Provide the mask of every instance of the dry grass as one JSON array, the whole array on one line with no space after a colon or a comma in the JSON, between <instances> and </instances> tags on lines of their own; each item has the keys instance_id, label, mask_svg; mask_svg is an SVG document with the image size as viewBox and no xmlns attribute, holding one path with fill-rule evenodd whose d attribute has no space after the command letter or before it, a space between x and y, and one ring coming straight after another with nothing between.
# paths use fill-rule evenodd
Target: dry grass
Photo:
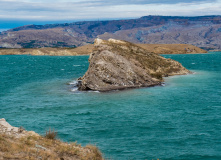
<instances>
[{"instance_id":1,"label":"dry grass","mask_svg":"<svg viewBox=\"0 0 221 160\"><path fill-rule=\"evenodd\" d=\"M46 133L44 137L48 139L50 139L55 140L57 136L57 132L53 131L55 130L48 129L50 130L46 131Z\"/></svg>"},{"instance_id":2,"label":"dry grass","mask_svg":"<svg viewBox=\"0 0 221 160\"><path fill-rule=\"evenodd\" d=\"M72 51L77 53L79 55L88 55L93 51L94 45L92 44L88 44L90 45L86 45L75 48L72 49Z\"/></svg>"},{"instance_id":3,"label":"dry grass","mask_svg":"<svg viewBox=\"0 0 221 160\"><path fill-rule=\"evenodd\" d=\"M16 159L21 160L25 159L34 160L40 159L51 160L59 160L63 159L68 160L76 159L89 160L103 160L102 155L100 151L95 146L91 146L81 147L81 146L74 143L68 144L55 139L49 139L44 137L38 136L25 136L21 138L15 138L11 136L2 134L0 134L0 158L7 159Z\"/></svg>"},{"instance_id":4,"label":"dry grass","mask_svg":"<svg viewBox=\"0 0 221 160\"><path fill-rule=\"evenodd\" d=\"M102 155L102 154L98 148L94 145L87 145L86 148L90 149L94 155L93 154L93 159L94 160L100 159L98 158L103 156ZM88 157L92 156L92 155L89 154L89 155L86 156ZM87 158L86 157L86 159L87 159Z\"/></svg>"},{"instance_id":5,"label":"dry grass","mask_svg":"<svg viewBox=\"0 0 221 160\"><path fill-rule=\"evenodd\" d=\"M150 74L152 77L160 80L163 80L163 76L162 75L164 74L158 72Z\"/></svg>"},{"instance_id":6,"label":"dry grass","mask_svg":"<svg viewBox=\"0 0 221 160\"><path fill-rule=\"evenodd\" d=\"M183 54L200 53L206 53L208 52L200 48L193 45L187 44L136 44L139 46L145 49L150 52L152 52L158 54Z\"/></svg>"},{"instance_id":7,"label":"dry grass","mask_svg":"<svg viewBox=\"0 0 221 160\"><path fill-rule=\"evenodd\" d=\"M146 50L134 44L130 43L121 44L121 45L109 42L110 41L105 41L111 48L110 50L114 53L116 53L128 59L129 60L133 60L133 59L139 62L140 66L146 70L151 76L161 81L164 79L162 77L166 75L170 75L170 72L175 70L174 67L177 70L181 70L181 66L177 65L171 60L167 60L160 56L154 53L149 52Z\"/></svg>"},{"instance_id":8,"label":"dry grass","mask_svg":"<svg viewBox=\"0 0 221 160\"><path fill-rule=\"evenodd\" d=\"M51 56L66 55L72 56L77 55L88 55L91 53L92 53L94 46L93 44L88 44L90 45L86 45L75 48L49 48L51 47L45 48L32 48L12 49L1 49L0 47L0 55L22 55L26 54L37 55L53 55ZM206 53L206 51L199 48L195 46L186 44L135 44L137 45L140 47L141 47L151 53L162 54L177 54L196 53ZM184 48L188 49L189 48L191 52L187 52Z\"/></svg>"}]
</instances>

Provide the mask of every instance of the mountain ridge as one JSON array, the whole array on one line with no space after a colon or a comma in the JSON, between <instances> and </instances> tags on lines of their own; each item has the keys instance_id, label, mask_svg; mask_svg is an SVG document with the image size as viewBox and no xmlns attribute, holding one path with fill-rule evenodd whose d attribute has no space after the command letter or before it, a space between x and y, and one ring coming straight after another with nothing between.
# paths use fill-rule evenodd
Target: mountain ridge
<instances>
[{"instance_id":1,"label":"mountain ridge","mask_svg":"<svg viewBox=\"0 0 221 160\"><path fill-rule=\"evenodd\" d=\"M107 39L112 38L125 40L133 43L156 44L191 44L204 49L211 50L220 50L221 48L221 28L221 15L214 16L200 16L196 17L174 16L145 16L136 19L120 20L92 21L83 21L70 23L38 25L28 25L15 28L0 33L0 47L5 48L30 48L53 47L77 47L93 43L95 38Z\"/></svg>"}]
</instances>

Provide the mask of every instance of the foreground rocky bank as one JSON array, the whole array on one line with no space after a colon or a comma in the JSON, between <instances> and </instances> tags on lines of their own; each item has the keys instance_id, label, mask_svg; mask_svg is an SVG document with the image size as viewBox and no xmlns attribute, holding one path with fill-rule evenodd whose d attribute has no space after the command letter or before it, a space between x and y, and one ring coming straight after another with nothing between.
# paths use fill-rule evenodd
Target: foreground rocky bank
<instances>
[{"instance_id":1,"label":"foreground rocky bank","mask_svg":"<svg viewBox=\"0 0 221 160\"><path fill-rule=\"evenodd\" d=\"M183 67L180 63L171 59L167 59L158 55L154 53L149 52L143 48L131 43L124 41L112 39L107 40L96 39L94 45L93 51L90 56L89 60L90 64L88 70L82 78L79 78L78 89L83 90L106 91L124 89L129 88L148 87L158 85L160 85L163 80L163 77L175 75L182 75L187 74L191 72Z\"/></svg>"},{"instance_id":2,"label":"foreground rocky bank","mask_svg":"<svg viewBox=\"0 0 221 160\"><path fill-rule=\"evenodd\" d=\"M103 160L102 155L98 149L94 146L90 145L83 147L75 143L68 144L60 141L61 140L54 139L53 134L56 132L48 132L45 137L43 137L36 133L32 131L27 131L20 127L21 128L11 126L5 119L0 119L0 159L14 159L19 160L30 159L35 160L39 159L58 160L95 160L93 159L99 160Z\"/></svg>"}]
</instances>

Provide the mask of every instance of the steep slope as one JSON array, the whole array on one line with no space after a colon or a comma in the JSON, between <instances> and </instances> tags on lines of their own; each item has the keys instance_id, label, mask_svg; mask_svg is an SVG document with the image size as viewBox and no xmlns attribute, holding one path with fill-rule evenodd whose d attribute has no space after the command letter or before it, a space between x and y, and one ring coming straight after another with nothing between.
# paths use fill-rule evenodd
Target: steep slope
<instances>
[{"instance_id":1,"label":"steep slope","mask_svg":"<svg viewBox=\"0 0 221 160\"><path fill-rule=\"evenodd\" d=\"M221 16L212 16L190 17L157 16L146 16L138 19L105 21L94 21L59 24L43 25L29 25L16 28L0 33L0 47L13 48L23 48L46 47L70 47L81 46L92 43L96 37L107 39L111 38L120 39L135 43L160 44L191 44L208 50L211 49L221 49Z\"/></svg>"},{"instance_id":2,"label":"steep slope","mask_svg":"<svg viewBox=\"0 0 221 160\"><path fill-rule=\"evenodd\" d=\"M132 88L143 87L147 87L156 85L160 85L163 80L162 77L166 76L177 75L181 75L191 73L179 63L171 59L166 59L154 53L151 53L144 49L134 44L124 41L110 39L107 41L99 39L95 39L95 47L89 58L90 65L88 70L82 78L79 78L79 90L91 90L106 91L120 89Z\"/></svg>"}]
</instances>

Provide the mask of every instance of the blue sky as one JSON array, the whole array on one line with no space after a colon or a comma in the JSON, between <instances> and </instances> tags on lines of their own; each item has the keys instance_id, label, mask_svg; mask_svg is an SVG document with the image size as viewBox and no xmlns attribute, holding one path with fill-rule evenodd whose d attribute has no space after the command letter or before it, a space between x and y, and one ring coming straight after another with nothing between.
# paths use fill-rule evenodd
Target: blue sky
<instances>
[{"instance_id":1,"label":"blue sky","mask_svg":"<svg viewBox=\"0 0 221 160\"><path fill-rule=\"evenodd\" d=\"M132 18L136 18L147 15L160 15L183 16L190 16L213 15L221 15L221 0L0 0L0 22L7 21L18 21L45 22L51 21L55 22L68 21L66 22L81 20L113 19ZM4 26L0 24L0 28L4 28Z\"/></svg>"}]
</instances>

